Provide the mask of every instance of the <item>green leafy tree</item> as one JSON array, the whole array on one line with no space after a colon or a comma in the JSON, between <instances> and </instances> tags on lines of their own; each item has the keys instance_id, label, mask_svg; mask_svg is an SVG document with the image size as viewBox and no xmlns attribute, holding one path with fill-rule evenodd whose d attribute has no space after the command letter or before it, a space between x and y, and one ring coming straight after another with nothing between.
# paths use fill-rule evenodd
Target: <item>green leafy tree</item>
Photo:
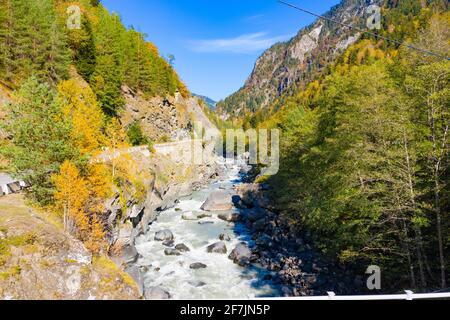
<instances>
[{"instance_id":1,"label":"green leafy tree","mask_svg":"<svg viewBox=\"0 0 450 320\"><path fill-rule=\"evenodd\" d=\"M53 186L50 177L52 173L58 172L60 165L67 159L77 159L78 153L70 141L71 126L62 116L61 107L55 98L55 92L46 84L39 83L37 79L33 77L26 81L18 92L15 102L7 107L8 114L3 127L11 136L10 144L3 148L2 153L10 159L13 173L17 176L31 184L31 192L35 200L43 204L49 204L52 199Z\"/></svg>"},{"instance_id":2,"label":"green leafy tree","mask_svg":"<svg viewBox=\"0 0 450 320\"><path fill-rule=\"evenodd\" d=\"M138 122L135 122L128 128L127 133L129 142L134 146L140 146L149 144L150 142L149 138L145 135L142 129L142 128Z\"/></svg>"}]
</instances>

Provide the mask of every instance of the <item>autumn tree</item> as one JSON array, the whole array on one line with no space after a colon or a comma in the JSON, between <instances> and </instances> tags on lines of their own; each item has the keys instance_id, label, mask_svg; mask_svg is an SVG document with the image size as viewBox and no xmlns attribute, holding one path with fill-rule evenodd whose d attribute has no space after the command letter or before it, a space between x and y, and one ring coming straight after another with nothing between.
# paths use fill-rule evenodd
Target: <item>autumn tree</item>
<instances>
[{"instance_id":1,"label":"autumn tree","mask_svg":"<svg viewBox=\"0 0 450 320\"><path fill-rule=\"evenodd\" d=\"M69 161L65 161L62 165L59 174L51 176L56 189L54 196L56 207L63 211L64 230L76 235L78 239L82 240L90 251L97 253L101 251L105 246L105 232L100 217L102 208L98 206L94 200L99 196L103 196L107 194L107 184L103 179L98 167L93 169L93 174L87 180L81 176L77 167Z\"/></svg>"},{"instance_id":2,"label":"autumn tree","mask_svg":"<svg viewBox=\"0 0 450 320\"><path fill-rule=\"evenodd\" d=\"M112 178L114 179L116 172L117 161L120 156L120 150L129 147L127 140L127 134L121 125L119 121L114 117L107 126L106 129L107 144L108 150L111 154L110 155L112 158L111 162L112 164Z\"/></svg>"},{"instance_id":3,"label":"autumn tree","mask_svg":"<svg viewBox=\"0 0 450 320\"><path fill-rule=\"evenodd\" d=\"M83 232L88 228L88 223L84 215L85 206L89 195L89 191L86 181L81 177L78 169L73 164L66 160L61 166L59 175L52 175L52 180L55 186L56 190L54 197L58 207L60 207L63 211L64 230L72 232L75 227L79 234ZM74 227L69 227L72 220L74 223Z\"/></svg>"},{"instance_id":4,"label":"autumn tree","mask_svg":"<svg viewBox=\"0 0 450 320\"><path fill-rule=\"evenodd\" d=\"M64 114L71 123L71 137L74 143L82 155L88 154L92 154L99 149L104 139L102 132L104 121L104 116L101 109L98 104L95 95L87 84L83 84L79 81L72 79L67 81L61 82L58 86L58 96L59 102L62 106L62 110Z\"/></svg>"}]
</instances>

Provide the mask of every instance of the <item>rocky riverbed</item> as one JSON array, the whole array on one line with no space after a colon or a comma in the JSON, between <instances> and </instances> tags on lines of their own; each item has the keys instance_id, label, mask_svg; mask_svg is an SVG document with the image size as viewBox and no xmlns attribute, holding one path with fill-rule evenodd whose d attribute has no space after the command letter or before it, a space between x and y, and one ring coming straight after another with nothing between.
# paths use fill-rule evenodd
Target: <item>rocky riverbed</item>
<instances>
[{"instance_id":1,"label":"rocky riverbed","mask_svg":"<svg viewBox=\"0 0 450 320\"><path fill-rule=\"evenodd\" d=\"M320 295L330 291L342 294L356 292L358 287L362 286L361 280L321 256L297 234L290 228L290 224L275 213L265 192L268 186L242 183L249 168L244 164L231 165L224 165L226 174L222 175L218 181L178 201L175 207L161 212L157 220L151 224L148 232L136 238L136 248L140 258L132 265L139 271L146 299L196 299L249 298L258 297Z\"/></svg>"}]
</instances>

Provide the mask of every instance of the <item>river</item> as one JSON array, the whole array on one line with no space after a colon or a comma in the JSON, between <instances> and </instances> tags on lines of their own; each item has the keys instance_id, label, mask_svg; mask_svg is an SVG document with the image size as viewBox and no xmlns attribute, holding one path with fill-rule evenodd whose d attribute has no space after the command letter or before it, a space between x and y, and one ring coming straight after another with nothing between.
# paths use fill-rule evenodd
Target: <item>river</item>
<instances>
[{"instance_id":1,"label":"river","mask_svg":"<svg viewBox=\"0 0 450 320\"><path fill-rule=\"evenodd\" d=\"M210 213L213 216L193 221L182 220L183 214L195 214L204 213L200 208L212 192L221 189L232 191L235 185L242 183L242 178L239 172L240 168L237 164L227 170L227 179L212 184L202 190L194 192L191 196L181 199L176 207L162 212L156 221L151 225L148 233L139 237L136 242L136 247L141 257L137 263L145 271L144 278L145 288L158 287L168 291L173 299L250 299L256 297L278 296L279 292L271 283L263 280L268 271L262 268L250 267L242 268L227 257L239 242L246 242L251 248L253 244L249 232L244 225L225 222L217 217L218 213ZM175 244L184 244L191 250L179 256L166 256L164 251L167 247L160 242L154 240L156 232L169 229L175 237ZM218 241L221 234L228 234L232 240L226 242L228 254L207 253L206 247ZM198 262L205 264L207 268L195 270L190 269L190 264ZM236 213L239 209L234 209Z\"/></svg>"}]
</instances>

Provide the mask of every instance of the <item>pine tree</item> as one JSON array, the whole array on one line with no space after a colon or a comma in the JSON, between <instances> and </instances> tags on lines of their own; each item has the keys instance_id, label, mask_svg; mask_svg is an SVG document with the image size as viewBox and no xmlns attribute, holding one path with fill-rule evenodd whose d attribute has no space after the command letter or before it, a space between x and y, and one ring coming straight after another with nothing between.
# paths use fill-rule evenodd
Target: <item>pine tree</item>
<instances>
[{"instance_id":1,"label":"pine tree","mask_svg":"<svg viewBox=\"0 0 450 320\"><path fill-rule=\"evenodd\" d=\"M0 3L0 68L1 80L11 83L14 79L14 73L17 67L15 60L16 52L15 25L13 6L13 0L1 0Z\"/></svg>"},{"instance_id":2,"label":"pine tree","mask_svg":"<svg viewBox=\"0 0 450 320\"><path fill-rule=\"evenodd\" d=\"M103 8L99 10L99 21L95 31L96 55L96 66L90 80L91 85L94 91L97 95L103 110L109 116L116 116L124 105L124 101L121 92L121 87L124 81L125 66L124 65L124 39L125 29L121 23L120 18L114 14L111 17L108 12Z\"/></svg>"},{"instance_id":3,"label":"pine tree","mask_svg":"<svg viewBox=\"0 0 450 320\"><path fill-rule=\"evenodd\" d=\"M4 79L18 85L33 75L54 85L59 81L67 77L70 58L70 54L65 36L56 14L53 0L38 0L34 1L14 0L3 0L0 4L2 14L0 30L0 39L3 59Z\"/></svg>"},{"instance_id":4,"label":"pine tree","mask_svg":"<svg viewBox=\"0 0 450 320\"><path fill-rule=\"evenodd\" d=\"M31 184L31 193L39 203L47 204L51 202L52 194L52 184L48 173L57 172L61 164L67 159L76 159L79 155L77 150L73 145L70 138L71 128L70 123L64 119L61 106L57 102L54 91L46 84L41 84L36 78L32 77L23 85L16 95L14 102L7 107L7 116L2 126L11 136L11 144L6 146L2 151L11 161L12 169L17 176Z\"/></svg>"}]
</instances>

